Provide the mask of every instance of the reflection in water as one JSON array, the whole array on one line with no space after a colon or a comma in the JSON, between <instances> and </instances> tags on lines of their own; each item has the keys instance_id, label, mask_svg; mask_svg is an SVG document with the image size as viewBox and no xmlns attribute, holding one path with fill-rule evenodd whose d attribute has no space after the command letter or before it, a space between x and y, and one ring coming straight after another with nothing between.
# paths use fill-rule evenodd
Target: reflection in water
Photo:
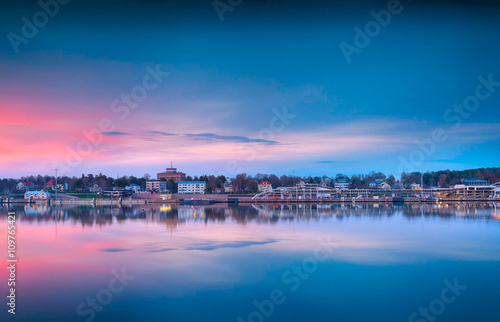
<instances>
[{"instance_id":1,"label":"reflection in water","mask_svg":"<svg viewBox=\"0 0 500 322\"><path fill-rule=\"evenodd\" d=\"M243 225L250 222L261 223L275 223L281 221L300 221L317 220L333 217L340 220L347 219L351 216L364 216L374 218L390 217L399 214L408 219L423 217L455 218L462 217L467 220L500 220L500 203L478 203L430 204L353 204L347 204L257 204L227 207L226 205L198 206L156 205L134 206L62 206L32 205L15 205L8 208L5 204L0 210L0 216L7 216L7 211L15 211L19 221L34 222L48 222L52 221L65 222L87 226L103 226L130 220L139 220L166 225L167 228L172 229L188 221L201 221L206 223L230 220Z\"/></svg>"}]
</instances>

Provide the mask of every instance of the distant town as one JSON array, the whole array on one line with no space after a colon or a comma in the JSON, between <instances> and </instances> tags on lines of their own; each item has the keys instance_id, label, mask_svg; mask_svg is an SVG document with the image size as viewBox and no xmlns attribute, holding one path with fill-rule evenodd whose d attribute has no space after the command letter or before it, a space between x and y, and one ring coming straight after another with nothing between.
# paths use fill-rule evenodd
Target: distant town
<instances>
[{"instance_id":1,"label":"distant town","mask_svg":"<svg viewBox=\"0 0 500 322\"><path fill-rule=\"evenodd\" d=\"M398 179L393 175L387 176L380 172L372 172L368 174L350 176L339 173L333 176L314 176L300 177L284 175L264 174L259 173L253 176L242 173L232 178L212 175L190 176L171 165L163 172L157 173L155 178L148 174L140 178L133 176L110 177L102 174L95 175L89 174L78 177L37 175L24 177L17 179L0 179L0 191L3 198L22 198L26 200L45 200L54 199L58 193L61 198L120 198L127 197L146 200L172 198L172 195L247 195L253 199L303 199L359 198L396 197L400 196L413 197L425 196L429 198L444 197L493 199L500 198L500 168L483 168L459 171L449 170L421 173L417 172L403 173Z\"/></svg>"}]
</instances>

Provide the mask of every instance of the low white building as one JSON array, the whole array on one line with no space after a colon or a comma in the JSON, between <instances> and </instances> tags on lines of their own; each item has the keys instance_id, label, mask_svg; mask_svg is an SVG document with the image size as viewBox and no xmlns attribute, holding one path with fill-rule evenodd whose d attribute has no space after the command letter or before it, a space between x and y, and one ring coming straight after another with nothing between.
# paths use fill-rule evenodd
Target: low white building
<instances>
[{"instance_id":1,"label":"low white building","mask_svg":"<svg viewBox=\"0 0 500 322\"><path fill-rule=\"evenodd\" d=\"M178 193L181 194L203 194L205 193L206 183L203 181L180 181L178 184Z\"/></svg>"},{"instance_id":2,"label":"low white building","mask_svg":"<svg viewBox=\"0 0 500 322\"><path fill-rule=\"evenodd\" d=\"M134 193L141 190L141 187L139 185L135 184L131 184L131 185L125 187L124 190L126 190L133 191Z\"/></svg>"},{"instance_id":3,"label":"low white building","mask_svg":"<svg viewBox=\"0 0 500 322\"><path fill-rule=\"evenodd\" d=\"M29 200L47 200L49 199L51 194L42 190L43 191L29 191L25 192L24 197L24 199Z\"/></svg>"}]
</instances>

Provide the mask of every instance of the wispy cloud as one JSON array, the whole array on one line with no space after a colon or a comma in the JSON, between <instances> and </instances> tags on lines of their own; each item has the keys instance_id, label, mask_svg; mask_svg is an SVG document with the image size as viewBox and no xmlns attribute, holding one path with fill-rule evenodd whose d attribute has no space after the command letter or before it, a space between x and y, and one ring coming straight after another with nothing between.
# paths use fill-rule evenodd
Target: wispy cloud
<instances>
[{"instance_id":1,"label":"wispy cloud","mask_svg":"<svg viewBox=\"0 0 500 322\"><path fill-rule=\"evenodd\" d=\"M323 160L321 161L316 161L313 163L318 164L338 164L349 163L353 163L351 162L347 162L335 161L327 160Z\"/></svg>"},{"instance_id":2,"label":"wispy cloud","mask_svg":"<svg viewBox=\"0 0 500 322\"><path fill-rule=\"evenodd\" d=\"M165 136L175 136L178 134L166 132L160 131L148 131L145 133L152 134L153 134Z\"/></svg>"},{"instance_id":3,"label":"wispy cloud","mask_svg":"<svg viewBox=\"0 0 500 322\"><path fill-rule=\"evenodd\" d=\"M150 136L143 138L143 140L152 141L156 141L157 139L150 137L155 136L159 137L163 136L183 138L204 141L209 143L222 142L247 143L260 143L268 145L272 145L281 144L278 141L247 137L245 136L236 136L238 135L230 136L220 135L212 133L195 133L179 134L167 132L159 131L148 131L144 133L146 133L152 136Z\"/></svg>"},{"instance_id":4,"label":"wispy cloud","mask_svg":"<svg viewBox=\"0 0 500 322\"><path fill-rule=\"evenodd\" d=\"M240 142L238 143L263 143L271 145L278 144L280 142L270 140L260 139L251 138L242 136L223 136L211 133L202 133L198 134L184 134L185 137L193 138L201 140L210 141L214 142L217 141Z\"/></svg>"},{"instance_id":5,"label":"wispy cloud","mask_svg":"<svg viewBox=\"0 0 500 322\"><path fill-rule=\"evenodd\" d=\"M131 135L132 133L116 131L109 131L105 132L102 132L100 133L106 136L116 136Z\"/></svg>"}]
</instances>

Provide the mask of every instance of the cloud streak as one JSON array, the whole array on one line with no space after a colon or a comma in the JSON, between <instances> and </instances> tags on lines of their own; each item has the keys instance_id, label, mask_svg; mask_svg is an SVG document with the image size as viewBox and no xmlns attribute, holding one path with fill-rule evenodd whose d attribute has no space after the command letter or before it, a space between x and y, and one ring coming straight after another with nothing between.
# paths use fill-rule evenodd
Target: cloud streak
<instances>
[{"instance_id":1,"label":"cloud streak","mask_svg":"<svg viewBox=\"0 0 500 322\"><path fill-rule=\"evenodd\" d=\"M133 134L128 132L112 131L108 131L106 132L102 132L100 133L106 136L122 136L129 135Z\"/></svg>"},{"instance_id":2,"label":"cloud streak","mask_svg":"<svg viewBox=\"0 0 500 322\"><path fill-rule=\"evenodd\" d=\"M213 133L192 133L180 134L158 131L148 131L144 133L151 135L155 135L161 137L171 137L184 138L202 141L209 143L223 142L244 143L260 143L268 145L276 145L281 143L277 141L272 140L261 139L235 135L231 136L221 135ZM160 140L151 137L147 137L142 140L153 141L158 141Z\"/></svg>"},{"instance_id":3,"label":"cloud streak","mask_svg":"<svg viewBox=\"0 0 500 322\"><path fill-rule=\"evenodd\" d=\"M222 141L230 142L245 143L262 143L270 145L279 144L279 142L270 140L261 139L257 139L241 136L224 136L211 133L202 133L198 134L184 134L185 137L197 139L211 142Z\"/></svg>"}]
</instances>

